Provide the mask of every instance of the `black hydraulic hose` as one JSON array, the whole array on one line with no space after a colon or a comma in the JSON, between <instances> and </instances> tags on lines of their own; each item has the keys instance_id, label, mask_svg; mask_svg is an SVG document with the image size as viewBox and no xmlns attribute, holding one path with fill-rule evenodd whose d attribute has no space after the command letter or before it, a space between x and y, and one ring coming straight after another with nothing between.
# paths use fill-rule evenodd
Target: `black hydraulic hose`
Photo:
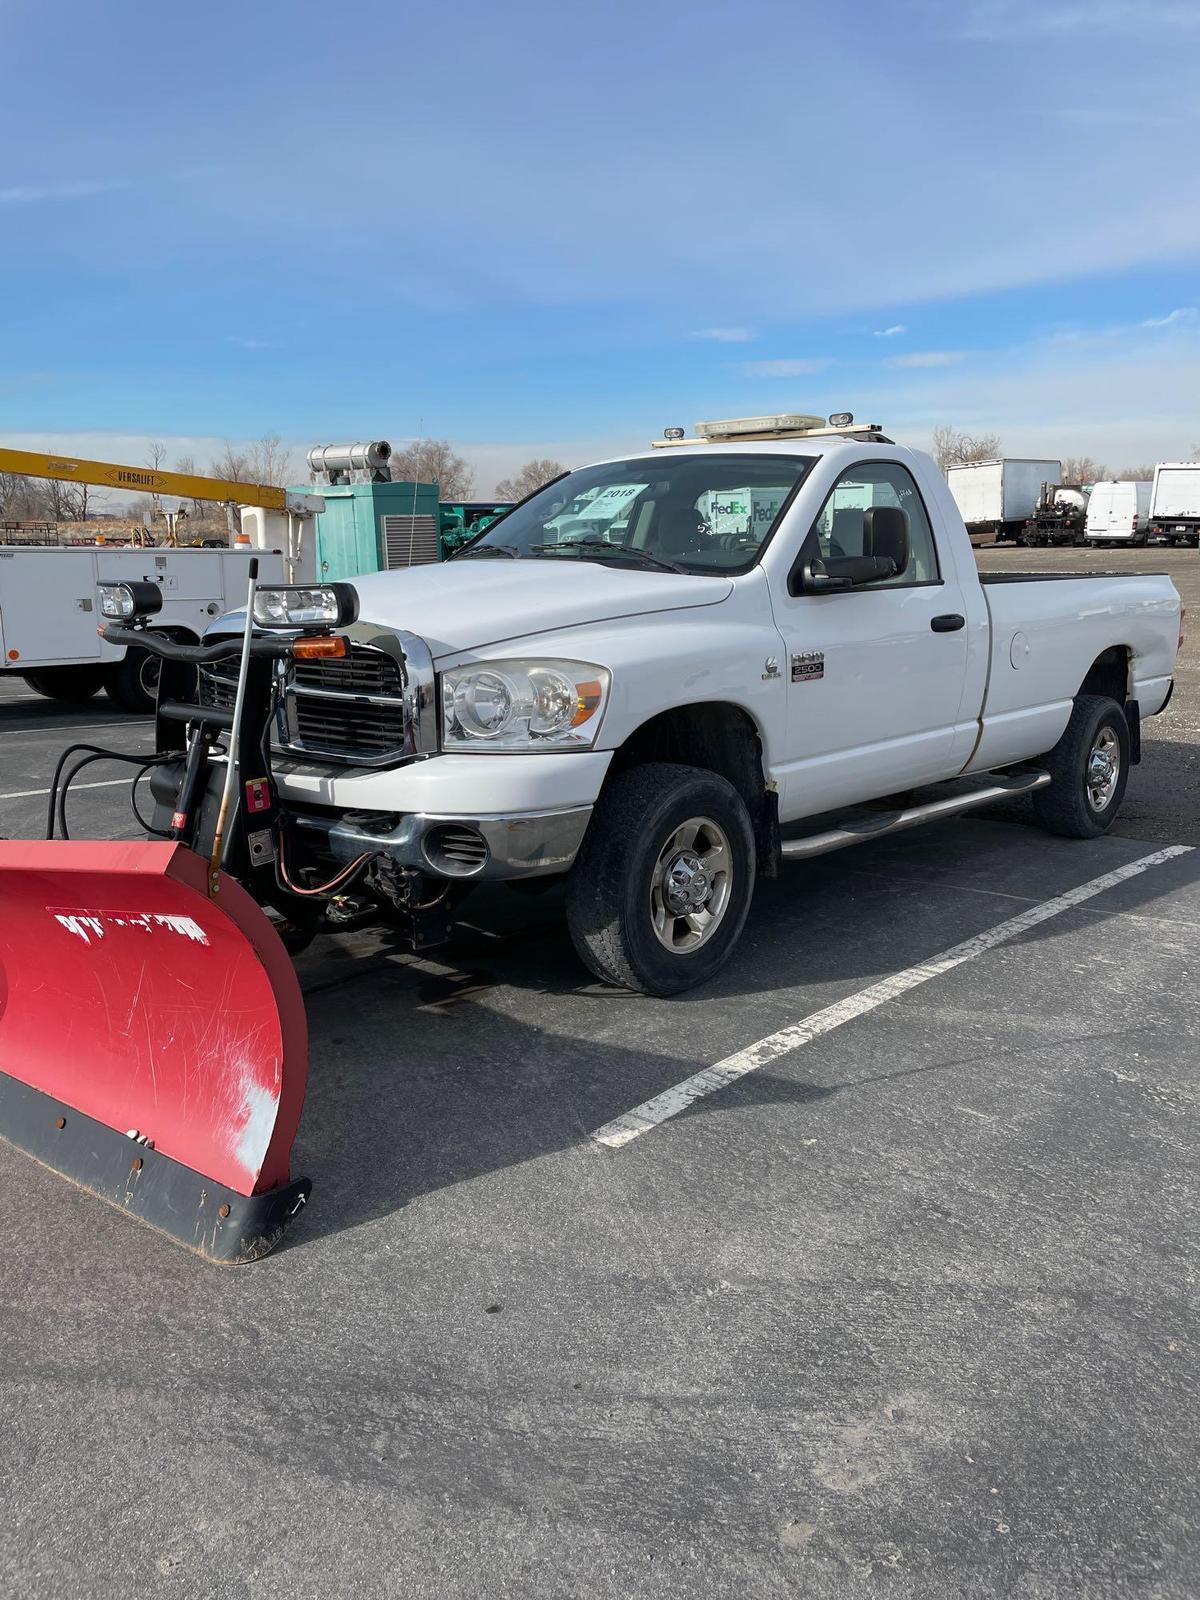
<instances>
[{"instance_id":1,"label":"black hydraulic hose","mask_svg":"<svg viewBox=\"0 0 1200 1600\"><path fill-rule=\"evenodd\" d=\"M123 753L87 745L74 745L64 752L56 767L49 794L46 839L56 838L55 824L57 819L60 838L70 839L66 818L66 803L70 786L82 770L101 761L112 761L140 767L139 777L150 768L178 759L178 752L157 753L148 761L144 751L134 754ZM80 751L89 752L63 776L63 769L68 757Z\"/></svg>"}]
</instances>

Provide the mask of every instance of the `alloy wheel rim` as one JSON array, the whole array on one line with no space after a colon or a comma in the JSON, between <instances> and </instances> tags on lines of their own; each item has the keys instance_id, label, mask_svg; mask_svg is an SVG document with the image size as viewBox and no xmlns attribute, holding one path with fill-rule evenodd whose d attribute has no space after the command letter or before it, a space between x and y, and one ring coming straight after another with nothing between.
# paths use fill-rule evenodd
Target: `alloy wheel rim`
<instances>
[{"instance_id":1,"label":"alloy wheel rim","mask_svg":"<svg viewBox=\"0 0 1200 1600\"><path fill-rule=\"evenodd\" d=\"M692 954L712 938L728 910L733 884L733 858L728 836L718 823L707 817L691 818L674 829L659 850L651 880L650 905L652 926L659 943L672 954Z\"/></svg>"},{"instance_id":2,"label":"alloy wheel rim","mask_svg":"<svg viewBox=\"0 0 1200 1600\"><path fill-rule=\"evenodd\" d=\"M1121 769L1121 751L1116 733L1111 727L1105 726L1098 732L1089 755L1086 782L1091 805L1095 811L1104 811L1112 801L1116 791Z\"/></svg>"}]
</instances>

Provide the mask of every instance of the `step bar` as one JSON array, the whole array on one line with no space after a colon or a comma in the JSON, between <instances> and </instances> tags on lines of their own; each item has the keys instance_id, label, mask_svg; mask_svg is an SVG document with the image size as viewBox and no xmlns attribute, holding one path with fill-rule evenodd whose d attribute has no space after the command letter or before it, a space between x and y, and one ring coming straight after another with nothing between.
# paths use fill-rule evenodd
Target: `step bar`
<instances>
[{"instance_id":1,"label":"step bar","mask_svg":"<svg viewBox=\"0 0 1200 1600\"><path fill-rule=\"evenodd\" d=\"M1050 784L1051 775L1043 771L1029 771L1009 776L995 775L985 787L909 808L877 814L840 827L798 839L785 840L780 853L785 860L807 859L887 836L924 823L950 817L986 804L1029 794Z\"/></svg>"}]
</instances>

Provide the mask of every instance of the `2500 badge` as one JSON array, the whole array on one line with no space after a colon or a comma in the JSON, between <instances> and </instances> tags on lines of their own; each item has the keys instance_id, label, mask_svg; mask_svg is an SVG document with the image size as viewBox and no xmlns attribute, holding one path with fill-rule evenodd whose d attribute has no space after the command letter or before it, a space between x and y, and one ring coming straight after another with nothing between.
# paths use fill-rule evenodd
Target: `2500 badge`
<instances>
[{"instance_id":1,"label":"2500 badge","mask_svg":"<svg viewBox=\"0 0 1200 1600\"><path fill-rule=\"evenodd\" d=\"M805 652L791 654L791 682L796 683L811 682L824 678L824 652Z\"/></svg>"}]
</instances>

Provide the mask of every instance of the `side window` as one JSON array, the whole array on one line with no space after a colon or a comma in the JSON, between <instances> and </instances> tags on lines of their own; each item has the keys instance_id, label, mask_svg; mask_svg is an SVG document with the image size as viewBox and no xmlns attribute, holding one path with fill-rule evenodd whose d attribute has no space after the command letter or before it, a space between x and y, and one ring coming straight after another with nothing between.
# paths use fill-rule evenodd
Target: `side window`
<instances>
[{"instance_id":1,"label":"side window","mask_svg":"<svg viewBox=\"0 0 1200 1600\"><path fill-rule=\"evenodd\" d=\"M873 587L934 582L940 578L935 545L925 507L912 475L898 462L857 463L839 477L805 543L810 552L815 541L823 558L864 555L864 511L875 506L900 507L908 516L910 551L907 569Z\"/></svg>"}]
</instances>

